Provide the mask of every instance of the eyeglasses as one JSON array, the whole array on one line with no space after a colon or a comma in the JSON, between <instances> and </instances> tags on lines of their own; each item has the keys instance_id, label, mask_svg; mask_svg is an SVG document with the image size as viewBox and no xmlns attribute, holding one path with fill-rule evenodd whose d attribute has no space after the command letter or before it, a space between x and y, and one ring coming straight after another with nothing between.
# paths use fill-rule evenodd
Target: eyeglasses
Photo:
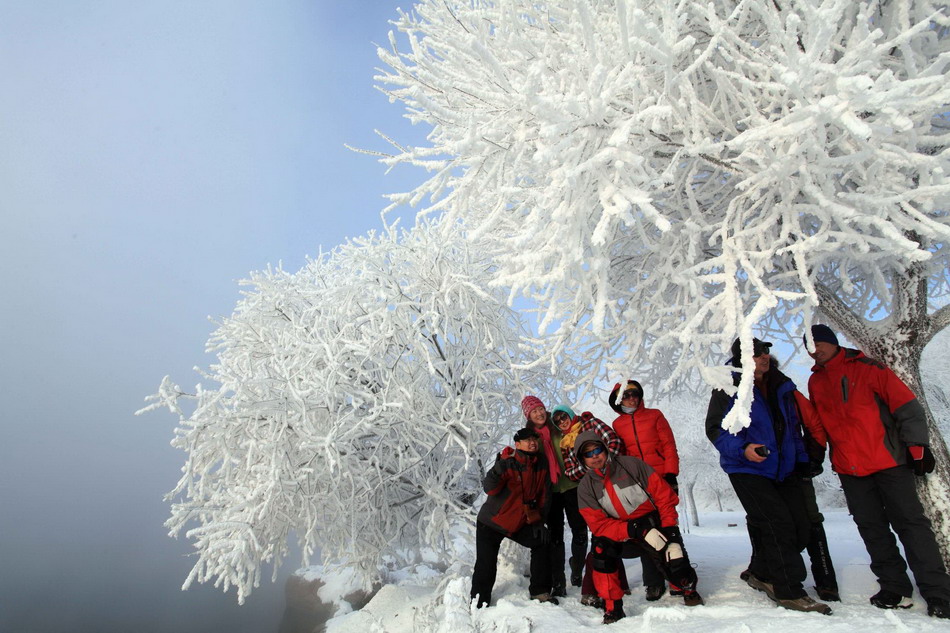
<instances>
[{"instance_id":1,"label":"eyeglasses","mask_svg":"<svg viewBox=\"0 0 950 633\"><path fill-rule=\"evenodd\" d=\"M570 416L566 412L562 411L557 411L552 417L555 424L559 425L569 420Z\"/></svg>"},{"instance_id":2,"label":"eyeglasses","mask_svg":"<svg viewBox=\"0 0 950 633\"><path fill-rule=\"evenodd\" d=\"M604 446L598 446L588 451L581 453L582 457L587 458L591 458L601 454L605 451Z\"/></svg>"},{"instance_id":3,"label":"eyeglasses","mask_svg":"<svg viewBox=\"0 0 950 633\"><path fill-rule=\"evenodd\" d=\"M632 390L623 393L622 398L623 399L638 398L639 400L640 396L639 392Z\"/></svg>"}]
</instances>

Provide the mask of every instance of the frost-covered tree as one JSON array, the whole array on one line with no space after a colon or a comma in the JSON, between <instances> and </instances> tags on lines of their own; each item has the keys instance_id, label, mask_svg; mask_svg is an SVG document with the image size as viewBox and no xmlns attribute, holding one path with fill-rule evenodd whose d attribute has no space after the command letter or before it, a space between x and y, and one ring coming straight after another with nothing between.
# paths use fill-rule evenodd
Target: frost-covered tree
<instances>
[{"instance_id":1,"label":"frost-covered tree","mask_svg":"<svg viewBox=\"0 0 950 633\"><path fill-rule=\"evenodd\" d=\"M295 530L307 558L318 548L325 563L341 563L359 571L366 585L379 579L386 563L401 565L417 561L421 549L432 552L428 564L449 563L448 531L452 521L473 519L472 506L487 459L520 416L517 403L528 388L515 366L529 362L520 317L486 284L495 271L480 247L419 226L411 231L388 230L341 246L290 274L278 268L255 273L233 315L221 322L208 344L218 360L202 375L215 386L198 386L196 408L189 416L178 407L182 391L166 378L152 408L165 405L181 415L173 444L187 454L182 478L169 496L173 509L167 527L193 540L199 557L185 585L216 578L216 585L236 586L239 602L258 584L263 562L278 564L286 555L289 532ZM549 388L549 377L528 374L531 390Z\"/></svg>"},{"instance_id":2,"label":"frost-covered tree","mask_svg":"<svg viewBox=\"0 0 950 633\"><path fill-rule=\"evenodd\" d=\"M637 367L662 375L669 386L697 371L709 385L731 389L728 370L719 364L734 336L749 343L755 327L770 321L811 323L817 310L870 353L888 363L923 397L917 369L922 348L950 319L947 296L950 185L948 12L946 3L922 0L555 0L423 0L393 23L409 43L400 50L396 35L379 55L388 68L378 77L383 89L406 106L410 119L433 126L427 146L400 148L387 162L425 164L433 176L415 191L393 197L394 202L429 200L424 210L466 222L474 237L491 236L501 266L496 282L541 304L552 339L552 355L571 349L578 336L595 337L604 345L585 344L582 360L613 375ZM932 423L939 470L927 492L949 561L950 536L948 456ZM723 423L732 431L748 423L752 363L746 362L737 405Z\"/></svg>"}]
</instances>

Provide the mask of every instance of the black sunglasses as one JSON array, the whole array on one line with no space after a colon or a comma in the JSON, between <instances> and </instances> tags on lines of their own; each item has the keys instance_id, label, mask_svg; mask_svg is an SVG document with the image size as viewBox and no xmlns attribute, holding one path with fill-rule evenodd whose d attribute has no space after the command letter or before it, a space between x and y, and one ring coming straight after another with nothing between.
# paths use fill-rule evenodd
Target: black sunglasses
<instances>
[{"instance_id":1,"label":"black sunglasses","mask_svg":"<svg viewBox=\"0 0 950 633\"><path fill-rule=\"evenodd\" d=\"M566 412L562 411L557 411L553 416L553 420L557 425L571 418Z\"/></svg>"},{"instance_id":2,"label":"black sunglasses","mask_svg":"<svg viewBox=\"0 0 950 633\"><path fill-rule=\"evenodd\" d=\"M601 454L605 451L604 446L598 446L588 451L581 453L582 457L587 458L591 458Z\"/></svg>"}]
</instances>

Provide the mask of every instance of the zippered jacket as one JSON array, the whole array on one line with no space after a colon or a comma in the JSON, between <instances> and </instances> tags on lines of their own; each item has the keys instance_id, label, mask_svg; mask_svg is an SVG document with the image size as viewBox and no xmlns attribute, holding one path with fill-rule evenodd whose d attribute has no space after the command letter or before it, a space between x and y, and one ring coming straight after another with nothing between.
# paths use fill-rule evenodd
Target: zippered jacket
<instances>
[{"instance_id":1,"label":"zippered jacket","mask_svg":"<svg viewBox=\"0 0 950 633\"><path fill-rule=\"evenodd\" d=\"M658 512L662 527L676 526L678 519L676 508L679 500L675 492L651 467L641 460L628 456L609 456L603 470L588 469L578 487L578 506L593 535L620 542L628 540L629 536L627 524L628 520L640 518L654 511ZM575 445L575 456L586 443L594 441L604 443L593 433L587 432L580 435Z\"/></svg>"},{"instance_id":2,"label":"zippered jacket","mask_svg":"<svg viewBox=\"0 0 950 633\"><path fill-rule=\"evenodd\" d=\"M796 397L797 389L794 383L777 368L775 363L764 376L766 394L754 386L750 426L733 434L721 428L722 421L734 404L736 396L730 396L721 390L713 390L707 412L706 423L707 436L720 453L720 465L727 474L745 473L763 476L776 481L782 481L795 471L798 462L809 461L802 438L801 425L801 415ZM770 452L764 462L753 462L744 456L746 445L755 443L764 445ZM740 376L737 372L733 377L737 382Z\"/></svg>"},{"instance_id":3,"label":"zippered jacket","mask_svg":"<svg viewBox=\"0 0 950 633\"><path fill-rule=\"evenodd\" d=\"M809 396L818 413L817 423L809 425L809 430L819 443L830 445L831 464L835 472L848 475L863 476L907 463L907 446L930 444L924 409L913 392L886 366L854 349L840 348L839 353L824 365L814 365L809 382Z\"/></svg>"},{"instance_id":4,"label":"zippered jacket","mask_svg":"<svg viewBox=\"0 0 950 633\"><path fill-rule=\"evenodd\" d=\"M615 402L619 386L609 396L610 406L620 414L613 422L613 429L623 441L627 455L639 458L647 463L661 476L668 474L679 475L679 459L672 430L663 413L657 409L645 408L642 396L639 406L632 414L625 413ZM640 386L636 381L627 382Z\"/></svg>"},{"instance_id":5,"label":"zippered jacket","mask_svg":"<svg viewBox=\"0 0 950 633\"><path fill-rule=\"evenodd\" d=\"M483 487L488 497L478 513L477 520L506 536L510 536L529 523L538 523L538 520L529 521L529 507L536 509L542 523L546 519L551 497L551 484L545 459L537 454L528 454L518 450L506 448L496 459L494 464L483 480Z\"/></svg>"}]
</instances>

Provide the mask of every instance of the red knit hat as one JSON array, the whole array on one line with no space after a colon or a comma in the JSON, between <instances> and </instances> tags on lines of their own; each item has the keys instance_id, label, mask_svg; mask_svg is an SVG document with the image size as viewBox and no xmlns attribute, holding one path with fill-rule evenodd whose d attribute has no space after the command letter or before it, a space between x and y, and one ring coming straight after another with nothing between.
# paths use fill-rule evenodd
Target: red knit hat
<instances>
[{"instance_id":1,"label":"red knit hat","mask_svg":"<svg viewBox=\"0 0 950 633\"><path fill-rule=\"evenodd\" d=\"M532 395L524 397L521 403L522 410L525 417L527 419L529 415L535 408L540 407L544 408L544 405L540 399Z\"/></svg>"}]
</instances>

